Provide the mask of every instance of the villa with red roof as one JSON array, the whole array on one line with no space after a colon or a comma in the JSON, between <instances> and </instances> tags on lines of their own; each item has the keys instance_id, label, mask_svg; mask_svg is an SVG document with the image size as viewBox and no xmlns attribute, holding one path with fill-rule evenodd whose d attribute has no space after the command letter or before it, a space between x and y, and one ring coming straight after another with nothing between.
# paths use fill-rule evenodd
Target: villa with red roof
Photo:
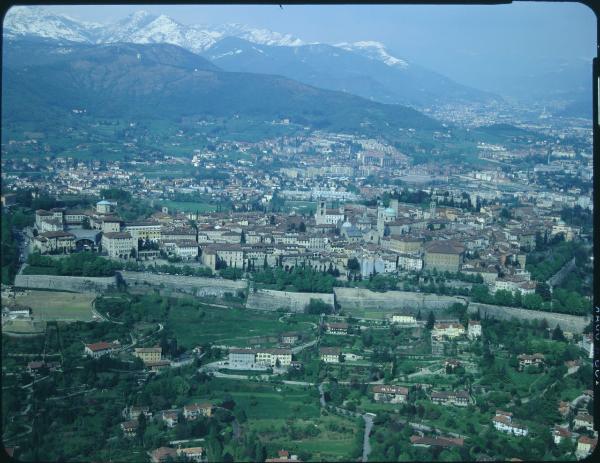
<instances>
[{"instance_id":1,"label":"villa with red roof","mask_svg":"<svg viewBox=\"0 0 600 463\"><path fill-rule=\"evenodd\" d=\"M84 350L85 355L93 358L97 358L106 355L111 355L119 345L115 343L97 342L98 343L86 344Z\"/></svg>"}]
</instances>

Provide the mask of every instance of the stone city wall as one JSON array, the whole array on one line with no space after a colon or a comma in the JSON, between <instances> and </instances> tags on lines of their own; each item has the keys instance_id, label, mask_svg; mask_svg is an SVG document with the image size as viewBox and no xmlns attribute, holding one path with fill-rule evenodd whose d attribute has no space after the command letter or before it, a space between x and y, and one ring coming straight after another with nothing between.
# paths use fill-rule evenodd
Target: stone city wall
<instances>
[{"instance_id":1,"label":"stone city wall","mask_svg":"<svg viewBox=\"0 0 600 463\"><path fill-rule=\"evenodd\" d=\"M550 328L554 328L558 323L562 330L574 333L582 333L584 329L590 322L590 318L588 317L538 311L512 307L491 305L471 302L468 307L468 313L475 313L479 310L481 318L487 317L505 320L509 320L514 317L521 320L539 320L546 319Z\"/></svg>"},{"instance_id":2,"label":"stone city wall","mask_svg":"<svg viewBox=\"0 0 600 463\"><path fill-rule=\"evenodd\" d=\"M123 282L127 284L128 288L134 291L148 289L157 289L168 292L185 293L201 297L204 296L210 296L223 297L226 293L230 293L235 296L238 290L247 290L247 282L244 280L230 280L218 278L209 278L173 275L160 275L147 272L120 271Z\"/></svg>"},{"instance_id":3,"label":"stone city wall","mask_svg":"<svg viewBox=\"0 0 600 463\"><path fill-rule=\"evenodd\" d=\"M415 315L420 310L425 310L430 309L440 313L456 303L466 304L466 302L462 297L442 296L412 292L398 291L376 292L362 288L336 288L334 290L337 302L342 309L380 309L383 311L388 311L392 310L401 314L410 314Z\"/></svg>"},{"instance_id":4,"label":"stone city wall","mask_svg":"<svg viewBox=\"0 0 600 463\"><path fill-rule=\"evenodd\" d=\"M82 293L98 293L116 287L116 277L85 277L67 276L45 275L24 275L20 274L15 277L15 287L34 289L46 289L68 291Z\"/></svg>"},{"instance_id":5,"label":"stone city wall","mask_svg":"<svg viewBox=\"0 0 600 463\"><path fill-rule=\"evenodd\" d=\"M307 293L280 291L263 289L259 289L255 292L251 290L248 296L246 307L251 309L266 310L273 311L282 308L287 311L296 312L304 312L305 308L309 304L311 299L318 299L334 307L334 295L331 293Z\"/></svg>"}]
</instances>

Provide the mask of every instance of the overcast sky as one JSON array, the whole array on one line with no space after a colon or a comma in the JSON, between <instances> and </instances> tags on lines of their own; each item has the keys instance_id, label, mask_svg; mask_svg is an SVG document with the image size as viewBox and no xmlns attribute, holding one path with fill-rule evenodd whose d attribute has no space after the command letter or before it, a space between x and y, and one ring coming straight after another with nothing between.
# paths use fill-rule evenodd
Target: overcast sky
<instances>
[{"instance_id":1,"label":"overcast sky","mask_svg":"<svg viewBox=\"0 0 600 463\"><path fill-rule=\"evenodd\" d=\"M509 5L447 5L316 5L283 6L273 5L218 5L214 6L190 5L56 6L50 7L55 11L65 13L75 18L98 22L114 21L141 9L157 14L164 14L184 24L216 24L235 22L292 34L303 40L330 43L345 41L374 40L381 41L401 58L426 66L466 84L474 85L484 79L513 70L522 73L535 72L541 66L549 67L558 66L566 60L590 62L595 53L596 19L590 8L578 3L530 2L517 2Z\"/></svg>"}]
</instances>

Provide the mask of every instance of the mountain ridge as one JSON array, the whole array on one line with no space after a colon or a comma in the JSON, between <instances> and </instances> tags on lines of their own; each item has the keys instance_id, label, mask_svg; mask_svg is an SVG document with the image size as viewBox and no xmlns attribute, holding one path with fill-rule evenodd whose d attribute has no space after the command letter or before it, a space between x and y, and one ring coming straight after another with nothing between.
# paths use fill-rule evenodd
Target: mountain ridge
<instances>
[{"instance_id":1,"label":"mountain ridge","mask_svg":"<svg viewBox=\"0 0 600 463\"><path fill-rule=\"evenodd\" d=\"M46 62L36 64L22 60L21 56L31 56L35 62L36 53L30 50L39 45L16 41L20 46L5 54L7 64L3 85L3 118L26 120L39 113L38 108L63 114L74 109L85 109L87 114L102 117L147 118L168 118L172 120L190 116L231 117L242 116L261 121L268 121L289 118L292 122L317 128L330 128L341 131L361 132L364 123L373 127L410 128L436 130L442 126L439 122L407 107L370 102L354 95L317 88L279 76L230 72L224 71L205 59L180 47L167 44L129 44L74 45L69 53L50 54L51 44L46 43L38 53L47 57Z\"/></svg>"},{"instance_id":2,"label":"mountain ridge","mask_svg":"<svg viewBox=\"0 0 600 463\"><path fill-rule=\"evenodd\" d=\"M156 15L140 10L112 23L101 25L94 23L75 22L64 15L56 14L45 8L33 7L13 7L6 15L4 27L4 36L9 39L39 37L93 44L123 42L144 44L151 43L168 43L180 46L190 51L207 56L226 39L233 38L241 39L260 47L273 47L268 50L281 56L282 49L290 55L302 48L305 60L327 64L318 54L327 49L328 61L337 62L340 55L353 57L358 64L351 68L347 67L345 74L339 76L331 65L327 74L313 68L314 74L321 74L318 79L307 77L307 70L300 69L301 61L293 63L296 73L287 73L271 66L236 67L232 65L230 70L261 73L276 73L305 83L339 91L344 91L384 103L397 103L421 108L440 102L479 102L483 99L496 99L496 96L460 85L441 75L424 69L390 53L382 43L370 40L349 43L343 42L336 44L308 43L290 35L233 23L218 26L184 25L165 15ZM378 75L368 73L365 68L378 68ZM404 91L398 91L399 85L408 85ZM339 85L328 85L333 81L338 81ZM306 53L315 50L315 56ZM417 81L423 81L424 85L420 87Z\"/></svg>"}]
</instances>

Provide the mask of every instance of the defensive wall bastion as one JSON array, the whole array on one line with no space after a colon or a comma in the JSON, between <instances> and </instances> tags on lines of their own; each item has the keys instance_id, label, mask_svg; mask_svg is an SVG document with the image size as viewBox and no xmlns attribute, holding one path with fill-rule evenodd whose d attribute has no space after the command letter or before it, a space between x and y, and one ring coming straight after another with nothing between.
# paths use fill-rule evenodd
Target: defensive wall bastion
<instances>
[{"instance_id":1,"label":"defensive wall bastion","mask_svg":"<svg viewBox=\"0 0 600 463\"><path fill-rule=\"evenodd\" d=\"M582 333L585 327L589 324L590 320L588 317L549 312L545 312L505 306L500 306L471 302L468 306L468 313L476 313L479 311L481 318L489 317L504 320L509 320L513 317L522 320L539 320L546 319L550 328L554 328L558 323L562 330L574 333Z\"/></svg>"},{"instance_id":2,"label":"defensive wall bastion","mask_svg":"<svg viewBox=\"0 0 600 463\"><path fill-rule=\"evenodd\" d=\"M107 290L116 288L117 284L117 277L85 277L67 276L45 275L24 275L20 274L15 277L14 286L19 288L56 290L83 293L99 293Z\"/></svg>"},{"instance_id":3,"label":"defensive wall bastion","mask_svg":"<svg viewBox=\"0 0 600 463\"><path fill-rule=\"evenodd\" d=\"M210 296L223 297L226 293L230 293L235 296L238 290L247 290L247 281L243 280L233 280L173 275L161 275L145 272L121 271L119 273L124 283L132 290L155 289L164 290L168 292L176 292L188 294L196 296Z\"/></svg>"},{"instance_id":4,"label":"defensive wall bastion","mask_svg":"<svg viewBox=\"0 0 600 463\"><path fill-rule=\"evenodd\" d=\"M348 288L336 287L334 290L336 301L342 309L380 309L384 311L388 311L393 310L399 313L416 315L419 310L432 310L437 314L443 312L455 303L466 304L465 299L458 297L400 291L375 292L364 288Z\"/></svg>"},{"instance_id":5,"label":"defensive wall bastion","mask_svg":"<svg viewBox=\"0 0 600 463\"><path fill-rule=\"evenodd\" d=\"M334 293L307 293L280 291L264 289L258 289L255 291L251 290L248 295L246 307L250 309L267 310L273 311L283 307L286 311L299 312L304 312L305 308L309 304L311 299L318 299L329 305L334 306Z\"/></svg>"},{"instance_id":6,"label":"defensive wall bastion","mask_svg":"<svg viewBox=\"0 0 600 463\"><path fill-rule=\"evenodd\" d=\"M246 307L250 309L267 310L273 311L282 308L288 311L303 312L313 298L333 306L335 302L343 309L363 309L393 311L397 313L414 315L419 311L433 310L436 316L445 316L445 310L455 303L468 304L468 313L480 313L480 317L487 317L509 320L513 317L522 320L546 320L551 328L559 324L562 329L574 333L582 333L590 321L588 317L469 302L465 298L401 291L374 292L364 288L351 288L335 287L332 293L304 293L261 289L249 291ZM159 275L146 272L120 271L113 277L86 277L43 275L16 275L14 286L18 288L66 291L95 294L115 288L120 279L131 289L145 291L157 289L168 292L183 293L201 297L206 296L222 297L227 293L235 294L240 290L247 291L248 285L246 280L232 280L172 275Z\"/></svg>"}]
</instances>

